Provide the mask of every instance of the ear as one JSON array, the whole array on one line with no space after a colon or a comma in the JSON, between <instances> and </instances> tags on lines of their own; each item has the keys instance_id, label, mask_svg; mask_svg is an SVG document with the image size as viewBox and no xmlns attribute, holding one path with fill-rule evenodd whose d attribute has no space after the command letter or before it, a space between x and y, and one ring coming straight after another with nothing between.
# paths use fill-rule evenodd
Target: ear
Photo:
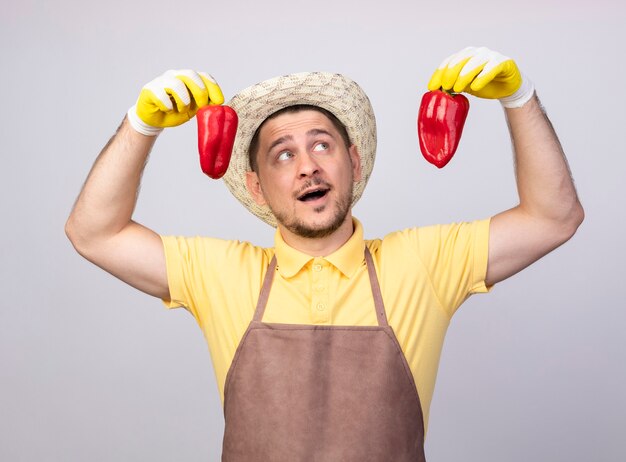
<instances>
[{"instance_id":1,"label":"ear","mask_svg":"<svg viewBox=\"0 0 626 462\"><path fill-rule=\"evenodd\" d=\"M257 173L249 170L246 174L246 184L247 188L253 199L258 205L262 206L266 204L266 203Z\"/></svg>"},{"instance_id":2,"label":"ear","mask_svg":"<svg viewBox=\"0 0 626 462\"><path fill-rule=\"evenodd\" d=\"M349 153L352 165L353 171L353 181L356 182L360 181L362 179L360 154L358 152L356 145L351 145L349 149Z\"/></svg>"}]
</instances>

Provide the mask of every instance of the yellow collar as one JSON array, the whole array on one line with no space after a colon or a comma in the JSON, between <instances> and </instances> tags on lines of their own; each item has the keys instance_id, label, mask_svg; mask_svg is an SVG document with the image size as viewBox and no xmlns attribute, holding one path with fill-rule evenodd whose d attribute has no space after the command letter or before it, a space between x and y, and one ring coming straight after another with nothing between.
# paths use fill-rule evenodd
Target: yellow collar
<instances>
[{"instance_id":1,"label":"yellow collar","mask_svg":"<svg viewBox=\"0 0 626 462\"><path fill-rule=\"evenodd\" d=\"M363 237L363 229L361 224L357 219L353 218L354 231L352 235L346 243L330 255L323 258L333 265L347 277L350 278L363 263L364 257L365 243ZM278 266L278 270L283 278L289 278L295 276L309 262L315 257L302 253L286 244L277 228L275 235L275 250Z\"/></svg>"}]
</instances>

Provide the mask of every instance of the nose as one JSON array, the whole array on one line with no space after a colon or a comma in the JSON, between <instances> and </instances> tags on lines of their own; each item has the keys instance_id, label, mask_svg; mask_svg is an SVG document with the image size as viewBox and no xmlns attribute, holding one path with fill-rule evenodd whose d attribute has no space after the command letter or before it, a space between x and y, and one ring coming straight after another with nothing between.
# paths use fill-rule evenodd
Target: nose
<instances>
[{"instance_id":1,"label":"nose","mask_svg":"<svg viewBox=\"0 0 626 462\"><path fill-rule=\"evenodd\" d=\"M299 176L302 177L312 176L318 174L320 171L320 167L317 161L314 156L307 152L303 152L299 157L299 165L298 163L299 171Z\"/></svg>"}]
</instances>

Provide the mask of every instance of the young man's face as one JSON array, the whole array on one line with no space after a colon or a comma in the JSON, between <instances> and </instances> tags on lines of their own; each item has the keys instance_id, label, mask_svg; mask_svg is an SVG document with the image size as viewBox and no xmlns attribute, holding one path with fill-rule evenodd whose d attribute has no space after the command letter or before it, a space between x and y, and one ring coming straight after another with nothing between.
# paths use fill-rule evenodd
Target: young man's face
<instances>
[{"instance_id":1,"label":"young man's face","mask_svg":"<svg viewBox=\"0 0 626 462\"><path fill-rule=\"evenodd\" d=\"M260 130L257 157L258 173L250 172L247 179L248 188L257 203L261 205L267 204L275 215L280 227L301 237L319 238L329 235L351 218L351 209L353 183L361 178L360 158L355 146L347 148L340 133L326 115L314 110L283 113L267 121Z\"/></svg>"}]
</instances>

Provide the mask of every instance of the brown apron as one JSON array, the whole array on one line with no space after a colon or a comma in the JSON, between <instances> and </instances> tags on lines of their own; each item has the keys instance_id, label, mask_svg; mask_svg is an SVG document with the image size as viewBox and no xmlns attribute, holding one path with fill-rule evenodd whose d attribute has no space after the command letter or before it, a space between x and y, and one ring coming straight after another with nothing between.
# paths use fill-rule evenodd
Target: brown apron
<instances>
[{"instance_id":1,"label":"brown apron","mask_svg":"<svg viewBox=\"0 0 626 462\"><path fill-rule=\"evenodd\" d=\"M276 267L276 258L272 259L262 287L254 317L239 345L226 379L224 408L225 422L222 462L314 461L325 462L378 461L382 462L425 461L423 415L413 376L387 318L372 258L367 248L365 254L379 326L339 326L271 324L262 321Z\"/></svg>"}]
</instances>

